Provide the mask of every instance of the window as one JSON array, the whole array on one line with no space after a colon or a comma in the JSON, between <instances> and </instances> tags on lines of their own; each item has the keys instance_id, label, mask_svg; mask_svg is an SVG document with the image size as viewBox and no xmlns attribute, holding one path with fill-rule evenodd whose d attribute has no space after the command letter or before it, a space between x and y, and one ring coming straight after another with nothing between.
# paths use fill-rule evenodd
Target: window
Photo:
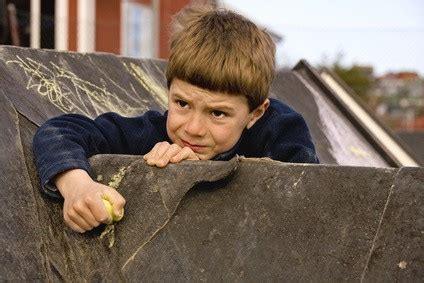
<instances>
[{"instance_id":1,"label":"window","mask_svg":"<svg viewBox=\"0 0 424 283\"><path fill-rule=\"evenodd\" d=\"M142 57L154 57L153 27L153 10L151 6L130 2L124 1L122 5L122 26L121 53L126 56L141 58Z\"/></svg>"}]
</instances>

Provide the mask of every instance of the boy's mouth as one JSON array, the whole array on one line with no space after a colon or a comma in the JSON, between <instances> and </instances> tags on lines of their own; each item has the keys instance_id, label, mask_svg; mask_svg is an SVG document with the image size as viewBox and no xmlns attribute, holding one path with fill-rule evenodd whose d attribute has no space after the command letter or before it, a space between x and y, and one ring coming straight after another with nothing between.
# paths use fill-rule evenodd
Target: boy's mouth
<instances>
[{"instance_id":1,"label":"boy's mouth","mask_svg":"<svg viewBox=\"0 0 424 283\"><path fill-rule=\"evenodd\" d=\"M198 152L202 150L202 149L206 147L205 146L194 144L192 144L184 140L181 140L184 145L185 146L191 148L194 152Z\"/></svg>"}]
</instances>

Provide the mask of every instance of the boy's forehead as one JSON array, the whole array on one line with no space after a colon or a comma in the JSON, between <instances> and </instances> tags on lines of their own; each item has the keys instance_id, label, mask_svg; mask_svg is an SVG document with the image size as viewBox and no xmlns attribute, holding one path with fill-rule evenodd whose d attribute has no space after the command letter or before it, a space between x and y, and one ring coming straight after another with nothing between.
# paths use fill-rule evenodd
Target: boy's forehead
<instances>
[{"instance_id":1,"label":"boy's forehead","mask_svg":"<svg viewBox=\"0 0 424 283\"><path fill-rule=\"evenodd\" d=\"M245 102L247 106L247 98L242 95L234 95L222 92L216 91L212 91L189 83L178 79L174 79L171 83L170 88L170 94L173 95L181 96L189 98L192 98L200 96L207 99L211 102L220 103L226 103L224 102L233 103L233 102L238 103Z\"/></svg>"}]
</instances>

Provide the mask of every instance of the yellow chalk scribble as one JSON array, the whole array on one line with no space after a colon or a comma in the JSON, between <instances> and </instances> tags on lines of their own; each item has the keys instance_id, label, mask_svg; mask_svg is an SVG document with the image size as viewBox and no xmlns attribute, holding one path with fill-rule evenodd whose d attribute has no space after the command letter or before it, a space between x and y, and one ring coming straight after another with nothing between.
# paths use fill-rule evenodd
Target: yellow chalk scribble
<instances>
[{"instance_id":1,"label":"yellow chalk scribble","mask_svg":"<svg viewBox=\"0 0 424 283\"><path fill-rule=\"evenodd\" d=\"M369 157L370 155L369 153L365 151L360 148L354 146L350 146L349 149L354 155L361 157Z\"/></svg>"},{"instance_id":2,"label":"yellow chalk scribble","mask_svg":"<svg viewBox=\"0 0 424 283\"><path fill-rule=\"evenodd\" d=\"M167 90L152 78L154 77L147 75L143 69L139 66L133 63L128 64L124 64L128 71L153 97L159 104L165 108L167 107L168 99Z\"/></svg>"},{"instance_id":3,"label":"yellow chalk scribble","mask_svg":"<svg viewBox=\"0 0 424 283\"><path fill-rule=\"evenodd\" d=\"M65 113L78 113L93 117L105 112L112 111L128 116L145 112L147 107L141 103L135 107L130 105L121 99L115 94L106 89L106 82L100 78L102 87L81 78L74 73L52 62L46 65L30 58L23 59L17 55L15 60L5 61L8 65L13 64L22 68L28 79L26 87L29 90L35 90L37 93L46 98L53 104ZM131 96L127 92L126 96Z\"/></svg>"},{"instance_id":4,"label":"yellow chalk scribble","mask_svg":"<svg viewBox=\"0 0 424 283\"><path fill-rule=\"evenodd\" d=\"M106 240L104 243L109 249L113 247L115 242L115 225L113 224L108 224L103 231L100 236L100 239L102 239L106 238Z\"/></svg>"},{"instance_id":5,"label":"yellow chalk scribble","mask_svg":"<svg viewBox=\"0 0 424 283\"><path fill-rule=\"evenodd\" d=\"M108 184L108 186L116 189L118 188L122 180L125 175L127 168L128 167L121 167L118 171L118 172L114 174L111 178L111 180Z\"/></svg>"},{"instance_id":6,"label":"yellow chalk scribble","mask_svg":"<svg viewBox=\"0 0 424 283\"><path fill-rule=\"evenodd\" d=\"M104 242L106 243L108 248L112 248L114 246L115 240L115 226L112 222L105 227L104 231L100 234L100 239L102 239L106 238L108 242ZM109 181L108 186L113 188L117 190L121 182L125 175L126 171L129 167L122 167L113 175L112 176L110 182ZM124 211L123 210L122 213L122 217L124 213ZM115 221L119 221L121 219L119 219Z\"/></svg>"}]
</instances>

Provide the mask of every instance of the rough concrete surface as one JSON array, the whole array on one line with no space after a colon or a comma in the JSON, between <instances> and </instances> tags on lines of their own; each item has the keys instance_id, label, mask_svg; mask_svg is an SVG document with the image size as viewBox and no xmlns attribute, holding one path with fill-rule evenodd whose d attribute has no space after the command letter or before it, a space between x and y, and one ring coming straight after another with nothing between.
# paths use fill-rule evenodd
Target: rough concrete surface
<instances>
[{"instance_id":1,"label":"rough concrete surface","mask_svg":"<svg viewBox=\"0 0 424 283\"><path fill-rule=\"evenodd\" d=\"M14 236L24 234L38 240L25 245L9 254L16 261L4 261L2 268L9 271L8 279L20 278L79 281L84 280L134 280L245 281L274 280L301 281L333 281L418 280L423 278L423 247L422 230L423 209L420 205L424 176L422 168L385 169L379 168L285 164L279 162L257 159L234 159L228 162L186 162L161 169L147 166L142 158L133 156L100 155L92 158L93 179L100 175L106 185L121 168L125 168L125 174L117 190L127 199L125 218L114 226L115 244L109 248L109 238L99 238L105 226L83 235L70 231L62 221L61 204L38 194L31 204L36 207L32 222L12 223ZM19 210L20 203L8 202L7 211ZM11 236L1 244L7 247L19 240ZM33 191L28 186L21 194L26 196ZM406 262L406 267L399 267L400 262ZM29 232L20 233L23 226ZM23 266L31 266L29 270L23 270Z\"/></svg>"}]
</instances>

